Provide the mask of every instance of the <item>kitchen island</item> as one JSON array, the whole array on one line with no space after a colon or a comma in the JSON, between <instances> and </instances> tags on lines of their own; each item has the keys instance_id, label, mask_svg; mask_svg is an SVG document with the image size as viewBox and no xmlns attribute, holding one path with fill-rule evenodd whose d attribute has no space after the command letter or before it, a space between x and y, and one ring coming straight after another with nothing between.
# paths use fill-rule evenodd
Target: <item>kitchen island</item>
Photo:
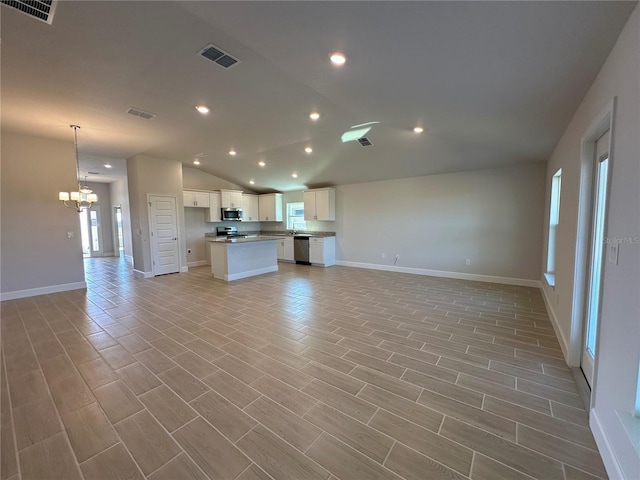
<instances>
[{"instance_id":1,"label":"kitchen island","mask_svg":"<svg viewBox=\"0 0 640 480\"><path fill-rule=\"evenodd\" d=\"M211 255L211 265L214 278L227 281L231 281L272 272L278 271L277 256L277 237L259 235L245 238L225 238L208 241Z\"/></svg>"}]
</instances>

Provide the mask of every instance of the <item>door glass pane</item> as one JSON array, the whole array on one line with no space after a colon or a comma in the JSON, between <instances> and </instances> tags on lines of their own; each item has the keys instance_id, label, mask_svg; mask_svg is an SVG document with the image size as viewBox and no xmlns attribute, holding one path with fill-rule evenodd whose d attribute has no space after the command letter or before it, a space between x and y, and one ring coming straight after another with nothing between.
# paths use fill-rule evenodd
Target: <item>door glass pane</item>
<instances>
[{"instance_id":1,"label":"door glass pane","mask_svg":"<svg viewBox=\"0 0 640 480\"><path fill-rule=\"evenodd\" d=\"M82 248L84 256L90 254L90 245L89 234L88 221L87 210L83 209L79 214L80 220L80 226L82 242Z\"/></svg>"},{"instance_id":2,"label":"door glass pane","mask_svg":"<svg viewBox=\"0 0 640 480\"><path fill-rule=\"evenodd\" d=\"M605 158L597 163L596 191L594 207L592 250L592 258L589 282L588 301L587 317L586 348L591 357L595 357L597 325L599 313L603 256L605 211L606 201L608 169L608 158Z\"/></svg>"},{"instance_id":3,"label":"door glass pane","mask_svg":"<svg viewBox=\"0 0 640 480\"><path fill-rule=\"evenodd\" d=\"M100 252L99 233L99 224L97 216L97 212L94 210L89 210L90 217L92 248L93 252Z\"/></svg>"}]
</instances>

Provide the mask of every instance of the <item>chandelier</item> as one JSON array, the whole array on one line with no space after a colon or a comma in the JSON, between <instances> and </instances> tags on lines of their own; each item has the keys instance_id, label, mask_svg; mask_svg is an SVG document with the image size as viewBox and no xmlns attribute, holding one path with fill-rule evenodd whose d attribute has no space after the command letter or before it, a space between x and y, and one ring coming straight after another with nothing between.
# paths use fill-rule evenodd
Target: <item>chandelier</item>
<instances>
[{"instance_id":1,"label":"chandelier","mask_svg":"<svg viewBox=\"0 0 640 480\"><path fill-rule=\"evenodd\" d=\"M78 150L77 131L81 127L77 125L69 125L74 131L74 140L76 164L76 170L78 182L78 191L66 192L59 192L59 199L65 207L76 209L78 213L85 209L91 208L92 204L98 201L97 195L93 193L87 184L87 178L85 175L85 185L81 185L80 176L79 155Z\"/></svg>"}]
</instances>

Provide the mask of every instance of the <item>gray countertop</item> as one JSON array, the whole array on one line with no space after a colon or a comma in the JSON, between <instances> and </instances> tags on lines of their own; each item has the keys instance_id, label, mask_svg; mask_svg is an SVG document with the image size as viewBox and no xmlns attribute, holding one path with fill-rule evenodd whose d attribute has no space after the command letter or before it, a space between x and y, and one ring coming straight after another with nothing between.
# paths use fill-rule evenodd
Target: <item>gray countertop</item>
<instances>
[{"instance_id":1,"label":"gray countertop","mask_svg":"<svg viewBox=\"0 0 640 480\"><path fill-rule=\"evenodd\" d=\"M250 243L268 241L274 241L279 240L280 237L263 235L258 236L244 237L237 238L217 237L208 236L207 239L210 242L223 243L227 244L246 243Z\"/></svg>"},{"instance_id":2,"label":"gray countertop","mask_svg":"<svg viewBox=\"0 0 640 480\"><path fill-rule=\"evenodd\" d=\"M303 231L297 232L294 236L293 232L287 231L265 231L263 232L238 232L243 235L253 235L249 237L238 239L229 239L226 237L217 237L216 232L205 233L205 238L210 241L217 241L224 242L228 240L247 240L247 239L255 241L256 238L260 238L264 239L268 237L277 237L276 239L284 237L294 237L296 235L300 235L312 237L331 237L336 235L335 232L317 232Z\"/></svg>"}]
</instances>

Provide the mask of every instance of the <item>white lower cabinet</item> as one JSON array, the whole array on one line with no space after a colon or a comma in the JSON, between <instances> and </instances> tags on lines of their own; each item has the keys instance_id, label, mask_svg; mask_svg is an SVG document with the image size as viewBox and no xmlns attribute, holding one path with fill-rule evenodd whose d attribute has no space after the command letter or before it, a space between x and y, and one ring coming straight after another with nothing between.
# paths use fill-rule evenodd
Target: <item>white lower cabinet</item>
<instances>
[{"instance_id":1,"label":"white lower cabinet","mask_svg":"<svg viewBox=\"0 0 640 480\"><path fill-rule=\"evenodd\" d=\"M284 260L287 261L294 262L294 239L292 238L285 238L284 249Z\"/></svg>"},{"instance_id":2,"label":"white lower cabinet","mask_svg":"<svg viewBox=\"0 0 640 480\"><path fill-rule=\"evenodd\" d=\"M309 240L309 259L311 264L325 267L335 265L335 237L311 237Z\"/></svg>"},{"instance_id":3,"label":"white lower cabinet","mask_svg":"<svg viewBox=\"0 0 640 480\"><path fill-rule=\"evenodd\" d=\"M290 262L294 262L294 239L287 237L277 241L277 256L278 260L283 261Z\"/></svg>"}]
</instances>

